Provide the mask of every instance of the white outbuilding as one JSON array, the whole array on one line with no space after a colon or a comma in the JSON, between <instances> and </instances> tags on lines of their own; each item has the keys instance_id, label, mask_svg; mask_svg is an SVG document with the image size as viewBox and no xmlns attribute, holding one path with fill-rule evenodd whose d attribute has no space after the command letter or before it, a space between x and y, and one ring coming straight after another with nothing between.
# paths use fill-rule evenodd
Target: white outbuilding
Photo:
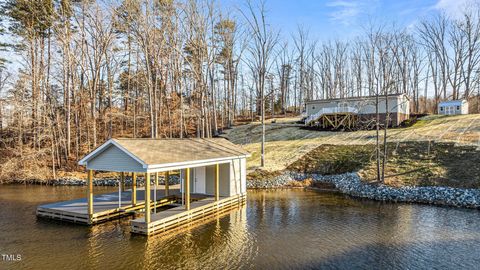
<instances>
[{"instance_id":1,"label":"white outbuilding","mask_svg":"<svg viewBox=\"0 0 480 270\"><path fill-rule=\"evenodd\" d=\"M467 114L469 113L468 106L468 102L465 100L454 100L450 101L444 101L439 103L438 108L438 114L443 115L456 115Z\"/></svg>"}]
</instances>

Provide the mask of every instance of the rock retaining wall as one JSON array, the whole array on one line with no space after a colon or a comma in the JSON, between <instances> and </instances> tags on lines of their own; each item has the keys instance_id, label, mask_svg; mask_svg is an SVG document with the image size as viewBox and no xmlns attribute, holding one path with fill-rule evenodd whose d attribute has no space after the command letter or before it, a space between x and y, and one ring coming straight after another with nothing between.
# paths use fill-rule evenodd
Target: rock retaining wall
<instances>
[{"instance_id":1,"label":"rock retaining wall","mask_svg":"<svg viewBox=\"0 0 480 270\"><path fill-rule=\"evenodd\" d=\"M363 183L357 173L349 173L338 175L330 175L306 174L290 172L285 173L268 181L250 181L246 184L248 188L277 188L285 186L289 181L300 181L309 178L316 182L333 184L338 190L345 194L361 198L365 198L382 201L405 202L425 203L430 204L474 208L480 209L480 189L465 189L445 187L405 187L397 188L381 185Z\"/></svg>"},{"instance_id":2,"label":"rock retaining wall","mask_svg":"<svg viewBox=\"0 0 480 270\"><path fill-rule=\"evenodd\" d=\"M34 180L28 181L22 181L18 183L40 184L44 185L63 186L82 186L86 185L86 181L84 179L72 178L60 178L52 180L44 181L38 181ZM96 186L118 186L119 182L119 178L103 178L101 179L94 179L93 183L95 187ZM169 180L169 184L171 185L180 184L180 179L178 175L171 175ZM143 186L145 181L143 177L137 177L137 186ZM126 186L130 186L132 182L132 177L126 177L125 182ZM164 177L159 175L159 184L162 185L164 184ZM151 179L151 184L154 184L154 179Z\"/></svg>"}]
</instances>

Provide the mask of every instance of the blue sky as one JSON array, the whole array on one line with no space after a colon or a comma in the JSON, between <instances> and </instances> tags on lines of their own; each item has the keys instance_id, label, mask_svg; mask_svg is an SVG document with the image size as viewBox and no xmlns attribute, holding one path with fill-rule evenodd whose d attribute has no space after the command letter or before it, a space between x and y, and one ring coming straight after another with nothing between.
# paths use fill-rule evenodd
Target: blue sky
<instances>
[{"instance_id":1,"label":"blue sky","mask_svg":"<svg viewBox=\"0 0 480 270\"><path fill-rule=\"evenodd\" d=\"M365 32L364 28L370 24L390 26L413 28L418 21L442 11L453 17L458 17L466 6L480 1L480 0L266 0L268 21L274 29L280 30L283 37L289 40L297 31L298 25L302 25L309 30L310 40L325 41L335 39L347 41ZM236 11L237 8L246 8L245 0L216 0L226 10ZM9 55L10 60L15 61L9 53L0 52L0 56ZM262 0L250 0L254 3Z\"/></svg>"},{"instance_id":2,"label":"blue sky","mask_svg":"<svg viewBox=\"0 0 480 270\"><path fill-rule=\"evenodd\" d=\"M284 36L288 36L296 31L297 25L301 24L308 28L312 38L320 40L338 39L347 40L364 32L364 27L370 23L386 25L395 25L401 27L412 27L421 19L439 12L444 12L453 17L458 16L464 7L479 0L357 0L267 0L266 4L268 12L268 18L273 27L280 29ZM233 8L239 5L244 6L243 1L227 0L218 0L227 8Z\"/></svg>"}]
</instances>

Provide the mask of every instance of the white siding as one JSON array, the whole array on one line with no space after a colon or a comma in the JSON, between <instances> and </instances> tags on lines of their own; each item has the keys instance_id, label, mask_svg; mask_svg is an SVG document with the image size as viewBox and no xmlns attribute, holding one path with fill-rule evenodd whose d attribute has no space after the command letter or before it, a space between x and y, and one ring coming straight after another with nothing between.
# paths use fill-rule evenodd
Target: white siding
<instances>
[{"instance_id":1,"label":"white siding","mask_svg":"<svg viewBox=\"0 0 480 270\"><path fill-rule=\"evenodd\" d=\"M231 163L227 163L219 164L219 195L223 197L227 197L246 193L246 159L245 158L241 159L234 159ZM206 195L214 195L215 165L206 166ZM193 183L193 169L191 169L191 179L190 188L193 193ZM181 178L186 178L184 177L186 169L181 169ZM240 165L242 166L240 170ZM183 187L180 188L183 190Z\"/></svg>"},{"instance_id":2,"label":"white siding","mask_svg":"<svg viewBox=\"0 0 480 270\"><path fill-rule=\"evenodd\" d=\"M238 179L239 177L239 163L237 159L236 159L232 161L232 165L230 168L230 184L231 182L229 193L230 191L230 196L232 196L240 193L240 187Z\"/></svg>"},{"instance_id":3,"label":"white siding","mask_svg":"<svg viewBox=\"0 0 480 270\"><path fill-rule=\"evenodd\" d=\"M219 188L221 196L231 196L239 194L245 194L247 190L246 185L246 159L244 158L232 160L232 164L220 164L220 186ZM214 188L215 166L206 166L206 195L214 195Z\"/></svg>"},{"instance_id":4,"label":"white siding","mask_svg":"<svg viewBox=\"0 0 480 270\"><path fill-rule=\"evenodd\" d=\"M230 195L231 196L242 194L246 192L246 169L246 164L245 159L236 159L232 160L232 165L230 169L231 176Z\"/></svg>"},{"instance_id":5,"label":"white siding","mask_svg":"<svg viewBox=\"0 0 480 270\"><path fill-rule=\"evenodd\" d=\"M94 157L88 161L87 168L88 169L104 171L123 172L121 171L130 172L142 172L146 171L140 163L134 159L114 145L111 145Z\"/></svg>"},{"instance_id":6,"label":"white siding","mask_svg":"<svg viewBox=\"0 0 480 270\"><path fill-rule=\"evenodd\" d=\"M220 164L219 167L220 174L219 178L219 190L220 196L232 196L230 193L230 188L232 180L231 181L231 176L230 171L231 163L226 163L224 164Z\"/></svg>"},{"instance_id":7,"label":"white siding","mask_svg":"<svg viewBox=\"0 0 480 270\"><path fill-rule=\"evenodd\" d=\"M247 190L246 177L246 169L247 167L246 162L246 158L242 158L240 161L241 168L240 172L241 172L240 178L241 192L242 194L246 194Z\"/></svg>"},{"instance_id":8,"label":"white siding","mask_svg":"<svg viewBox=\"0 0 480 270\"><path fill-rule=\"evenodd\" d=\"M215 171L215 166L213 165L206 167L206 194L209 195L214 195L214 189Z\"/></svg>"},{"instance_id":9,"label":"white siding","mask_svg":"<svg viewBox=\"0 0 480 270\"><path fill-rule=\"evenodd\" d=\"M464 102L462 105L461 112L461 114L469 114L469 106L468 102Z\"/></svg>"},{"instance_id":10,"label":"white siding","mask_svg":"<svg viewBox=\"0 0 480 270\"><path fill-rule=\"evenodd\" d=\"M456 100L452 101L448 101L440 102L438 106L438 114L443 115L454 115L467 114L469 113L468 106L468 102L464 100Z\"/></svg>"},{"instance_id":11,"label":"white siding","mask_svg":"<svg viewBox=\"0 0 480 270\"><path fill-rule=\"evenodd\" d=\"M307 105L307 115L311 115L316 113L324 108L352 107L358 109L360 114L374 114L376 110L376 99L373 97L366 98L361 98L350 100L347 99L343 100L335 100L331 101L325 100L317 101L313 101ZM391 113L396 113L409 114L410 110L409 102L408 98L404 95L399 95L397 96L390 96L388 99L388 111ZM379 113L386 113L385 98L383 97L379 97Z\"/></svg>"}]
</instances>

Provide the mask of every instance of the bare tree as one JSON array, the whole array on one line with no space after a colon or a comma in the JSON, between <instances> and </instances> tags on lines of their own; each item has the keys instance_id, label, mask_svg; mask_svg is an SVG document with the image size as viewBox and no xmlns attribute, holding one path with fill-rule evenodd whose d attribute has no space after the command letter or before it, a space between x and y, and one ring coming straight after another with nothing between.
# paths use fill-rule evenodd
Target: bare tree
<instances>
[{"instance_id":1,"label":"bare tree","mask_svg":"<svg viewBox=\"0 0 480 270\"><path fill-rule=\"evenodd\" d=\"M274 49L278 41L278 33L273 31L267 23L266 18L265 2L263 0L258 6L254 6L251 1L247 1L248 13L240 11L246 20L252 37L251 43L248 49L250 54L248 59L247 59L249 67L254 75L257 92L259 95L257 98L257 112L260 111L261 115L262 132L261 149L261 167L265 167L265 89L266 77L269 72L273 62L272 57L274 53Z\"/></svg>"}]
</instances>

